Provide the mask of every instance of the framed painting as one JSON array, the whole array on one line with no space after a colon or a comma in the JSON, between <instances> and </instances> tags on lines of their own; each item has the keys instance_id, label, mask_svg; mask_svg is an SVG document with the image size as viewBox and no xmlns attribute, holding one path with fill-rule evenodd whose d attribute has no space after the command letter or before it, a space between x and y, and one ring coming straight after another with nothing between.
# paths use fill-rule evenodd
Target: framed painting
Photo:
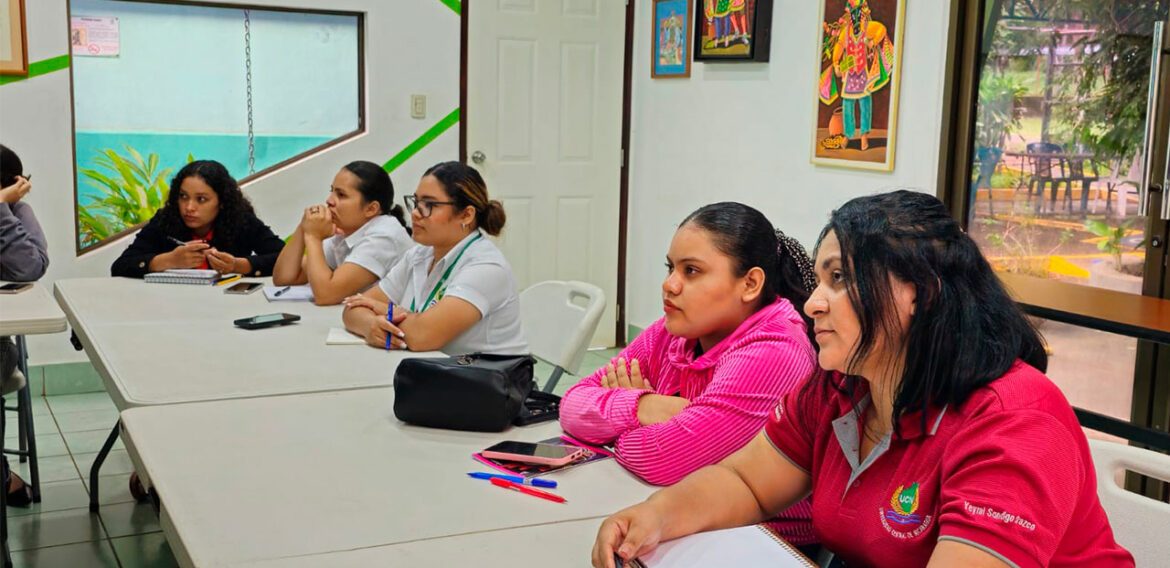
<instances>
[{"instance_id":1,"label":"framed painting","mask_svg":"<svg viewBox=\"0 0 1170 568\"><path fill-rule=\"evenodd\" d=\"M24 0L0 0L0 31L4 37L0 37L0 74L7 75L28 76L27 44L24 5Z\"/></svg>"},{"instance_id":2,"label":"framed painting","mask_svg":"<svg viewBox=\"0 0 1170 568\"><path fill-rule=\"evenodd\" d=\"M892 172L894 161L905 0L821 0L818 60L816 116L812 136L811 162L815 164Z\"/></svg>"},{"instance_id":3,"label":"framed painting","mask_svg":"<svg viewBox=\"0 0 1170 568\"><path fill-rule=\"evenodd\" d=\"M690 12L691 0L653 0L653 38L651 76L656 78L679 77L690 77L690 56L689 49L691 16Z\"/></svg>"},{"instance_id":4,"label":"framed painting","mask_svg":"<svg viewBox=\"0 0 1170 568\"><path fill-rule=\"evenodd\" d=\"M715 61L765 62L769 60L772 13L772 0L696 0L695 19L694 60Z\"/></svg>"}]
</instances>

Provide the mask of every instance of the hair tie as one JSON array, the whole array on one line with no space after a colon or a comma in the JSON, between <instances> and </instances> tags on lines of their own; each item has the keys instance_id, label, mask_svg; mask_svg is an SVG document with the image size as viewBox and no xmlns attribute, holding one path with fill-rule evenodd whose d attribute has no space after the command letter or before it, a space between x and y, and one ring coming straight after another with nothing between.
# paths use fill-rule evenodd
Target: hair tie
<instances>
[{"instance_id":1,"label":"hair tie","mask_svg":"<svg viewBox=\"0 0 1170 568\"><path fill-rule=\"evenodd\" d=\"M788 236L780 230L776 228L775 233L778 241L777 252L778 255L786 255L793 259L800 273L802 284L805 291L811 293L816 285L815 274L812 261L802 245L795 239Z\"/></svg>"}]
</instances>

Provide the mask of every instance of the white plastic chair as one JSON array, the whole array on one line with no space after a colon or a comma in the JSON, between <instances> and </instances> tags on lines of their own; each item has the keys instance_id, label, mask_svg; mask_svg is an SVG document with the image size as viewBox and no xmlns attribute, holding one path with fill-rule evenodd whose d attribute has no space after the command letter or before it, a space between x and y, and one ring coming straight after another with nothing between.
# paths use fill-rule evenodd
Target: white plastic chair
<instances>
[{"instance_id":1,"label":"white plastic chair","mask_svg":"<svg viewBox=\"0 0 1170 568\"><path fill-rule=\"evenodd\" d=\"M1097 475L1098 495L1110 521L1116 541L1132 553L1138 566L1162 566L1170 556L1170 540L1165 532L1170 525L1170 505L1126 490L1117 484L1115 477L1118 470L1127 470L1164 481L1170 481L1170 456L1153 451L1112 442L1088 439Z\"/></svg>"},{"instance_id":2,"label":"white plastic chair","mask_svg":"<svg viewBox=\"0 0 1170 568\"><path fill-rule=\"evenodd\" d=\"M588 283L576 281L545 281L533 285L522 292L519 297L522 324L532 354L555 367L543 390L551 393L564 371L576 374L598 324L605 306L605 294L599 287Z\"/></svg>"}]
</instances>

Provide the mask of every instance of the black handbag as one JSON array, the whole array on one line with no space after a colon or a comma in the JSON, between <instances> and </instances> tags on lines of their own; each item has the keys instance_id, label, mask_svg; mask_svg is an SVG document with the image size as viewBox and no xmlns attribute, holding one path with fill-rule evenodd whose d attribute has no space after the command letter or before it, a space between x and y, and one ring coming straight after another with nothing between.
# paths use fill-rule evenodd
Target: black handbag
<instances>
[{"instance_id":1,"label":"black handbag","mask_svg":"<svg viewBox=\"0 0 1170 568\"><path fill-rule=\"evenodd\" d=\"M533 370L535 359L528 355L499 355L475 353L445 358L407 358L400 363L394 377L394 413L399 420L416 425L446 429L499 432L505 429L523 412L525 400L534 389Z\"/></svg>"}]
</instances>

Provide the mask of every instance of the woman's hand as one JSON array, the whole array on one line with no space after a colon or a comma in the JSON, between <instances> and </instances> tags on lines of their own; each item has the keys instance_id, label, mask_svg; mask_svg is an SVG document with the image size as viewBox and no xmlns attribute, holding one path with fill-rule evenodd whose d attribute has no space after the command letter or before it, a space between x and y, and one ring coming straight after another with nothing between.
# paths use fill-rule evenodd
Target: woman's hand
<instances>
[{"instance_id":1,"label":"woman's hand","mask_svg":"<svg viewBox=\"0 0 1170 568\"><path fill-rule=\"evenodd\" d=\"M177 247L170 252L161 254L151 260L150 270L157 271L173 268L183 269L196 268L202 265L206 257L204 252L211 246L203 241L191 241Z\"/></svg>"},{"instance_id":2,"label":"woman's hand","mask_svg":"<svg viewBox=\"0 0 1170 568\"><path fill-rule=\"evenodd\" d=\"M631 359L628 370L625 358L618 358L616 366L612 363L606 365L605 374L601 379L601 387L606 388L622 388L640 390L652 390L653 388L640 372L640 365L637 359Z\"/></svg>"},{"instance_id":3,"label":"woman's hand","mask_svg":"<svg viewBox=\"0 0 1170 568\"><path fill-rule=\"evenodd\" d=\"M215 248L208 248L204 253L209 266L221 273L246 273L250 271L250 263L245 259L236 257L223 251L219 251ZM249 266L241 266L246 262Z\"/></svg>"},{"instance_id":4,"label":"woman's hand","mask_svg":"<svg viewBox=\"0 0 1170 568\"><path fill-rule=\"evenodd\" d=\"M342 299L346 308L365 308L371 310L376 315L380 317L386 317L390 305L386 302L381 302L359 293Z\"/></svg>"},{"instance_id":5,"label":"woman's hand","mask_svg":"<svg viewBox=\"0 0 1170 568\"><path fill-rule=\"evenodd\" d=\"M7 187L0 189L0 202L10 204L14 204L20 201L24 196L28 194L31 189L31 183L25 178L21 176L17 176L15 182Z\"/></svg>"},{"instance_id":6,"label":"woman's hand","mask_svg":"<svg viewBox=\"0 0 1170 568\"><path fill-rule=\"evenodd\" d=\"M665 523L665 519L650 502L644 502L618 512L605 520L599 529L592 552L592 565L596 568L616 568L614 560L615 554L627 562L651 551L659 544Z\"/></svg>"},{"instance_id":7,"label":"woman's hand","mask_svg":"<svg viewBox=\"0 0 1170 568\"><path fill-rule=\"evenodd\" d=\"M389 336L391 340L389 344L391 349L400 349L404 350L408 349L405 339L405 334L395 325L405 319L405 315L399 315L393 318L393 322L384 319L385 307L382 311L382 315L372 320L370 326L365 335L366 344L381 349L387 349L387 337Z\"/></svg>"},{"instance_id":8,"label":"woman's hand","mask_svg":"<svg viewBox=\"0 0 1170 568\"><path fill-rule=\"evenodd\" d=\"M307 208L301 222L301 228L305 238L314 237L319 240L323 240L330 237L335 234L336 228L333 223L331 216L327 207L322 205L317 205Z\"/></svg>"}]
</instances>

